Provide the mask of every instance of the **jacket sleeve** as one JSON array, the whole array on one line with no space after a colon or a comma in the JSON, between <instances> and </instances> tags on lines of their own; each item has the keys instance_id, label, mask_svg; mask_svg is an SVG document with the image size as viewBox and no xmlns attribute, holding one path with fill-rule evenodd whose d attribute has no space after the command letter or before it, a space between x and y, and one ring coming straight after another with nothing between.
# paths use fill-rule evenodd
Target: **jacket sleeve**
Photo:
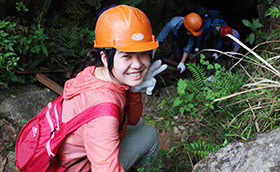
<instances>
[{"instance_id":1,"label":"jacket sleeve","mask_svg":"<svg viewBox=\"0 0 280 172\"><path fill-rule=\"evenodd\" d=\"M184 52L187 54L189 54L191 51L194 44L194 39L191 35L188 40L187 46L184 48Z\"/></svg>"},{"instance_id":2,"label":"jacket sleeve","mask_svg":"<svg viewBox=\"0 0 280 172\"><path fill-rule=\"evenodd\" d=\"M234 47L233 52L237 52L240 46L237 42L233 41L233 43L232 43ZM240 35L238 31L234 29L232 29L233 31L233 36L239 40L240 40Z\"/></svg>"},{"instance_id":3,"label":"jacket sleeve","mask_svg":"<svg viewBox=\"0 0 280 172\"><path fill-rule=\"evenodd\" d=\"M103 116L95 119L89 123L84 125L84 143L87 154L87 158L88 158L91 164L91 171L106 172L111 171L118 172L122 172L124 171L119 161L119 141L120 143L118 131L119 122L117 118L110 116Z\"/></svg>"},{"instance_id":4,"label":"jacket sleeve","mask_svg":"<svg viewBox=\"0 0 280 172\"><path fill-rule=\"evenodd\" d=\"M163 42L167 37L174 27L173 24L172 20L170 21L166 24L162 30L156 38L157 39L159 44L162 44Z\"/></svg>"},{"instance_id":5,"label":"jacket sleeve","mask_svg":"<svg viewBox=\"0 0 280 172\"><path fill-rule=\"evenodd\" d=\"M233 52L237 52L240 47L240 45L238 43L234 42L232 43L234 47Z\"/></svg>"},{"instance_id":6,"label":"jacket sleeve","mask_svg":"<svg viewBox=\"0 0 280 172\"><path fill-rule=\"evenodd\" d=\"M196 42L196 47L194 48L199 48L201 43L202 35L201 35L197 37Z\"/></svg>"},{"instance_id":7,"label":"jacket sleeve","mask_svg":"<svg viewBox=\"0 0 280 172\"><path fill-rule=\"evenodd\" d=\"M127 94L128 105L127 106L126 113L129 125L136 125L139 121L142 114L143 109L142 98L142 93L135 93L128 91Z\"/></svg>"}]
</instances>

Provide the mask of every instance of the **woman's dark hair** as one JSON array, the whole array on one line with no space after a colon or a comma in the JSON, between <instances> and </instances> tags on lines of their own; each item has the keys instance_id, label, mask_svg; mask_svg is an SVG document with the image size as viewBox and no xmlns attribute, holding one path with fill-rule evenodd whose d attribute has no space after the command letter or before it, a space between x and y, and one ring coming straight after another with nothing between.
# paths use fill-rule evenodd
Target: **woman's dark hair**
<instances>
[{"instance_id":1,"label":"woman's dark hair","mask_svg":"<svg viewBox=\"0 0 280 172\"><path fill-rule=\"evenodd\" d=\"M114 48L112 48L108 50L102 50L105 54L108 66L109 67L107 67L111 75L114 77L113 73L112 72L113 65L114 61L114 56L116 52L116 49Z\"/></svg>"},{"instance_id":2,"label":"woman's dark hair","mask_svg":"<svg viewBox=\"0 0 280 172\"><path fill-rule=\"evenodd\" d=\"M95 67L103 66L103 64L101 60L100 51L103 51L105 54L108 65L108 69L110 73L110 74L114 76L112 72L114 56L116 51L116 49L113 48L109 49L93 49L86 53L86 57L77 63L75 65L71 71L70 76L70 78L74 78L79 72L83 71L86 67L91 66L97 66Z\"/></svg>"}]
</instances>

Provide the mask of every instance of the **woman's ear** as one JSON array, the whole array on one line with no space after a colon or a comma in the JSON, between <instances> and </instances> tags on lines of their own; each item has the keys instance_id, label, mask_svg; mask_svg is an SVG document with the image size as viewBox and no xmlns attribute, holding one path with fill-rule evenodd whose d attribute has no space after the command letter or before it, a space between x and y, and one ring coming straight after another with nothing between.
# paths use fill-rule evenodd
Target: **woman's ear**
<instances>
[{"instance_id":1,"label":"woman's ear","mask_svg":"<svg viewBox=\"0 0 280 172\"><path fill-rule=\"evenodd\" d=\"M107 69L108 65L105 53L102 51L100 52L101 60L103 64Z\"/></svg>"}]
</instances>

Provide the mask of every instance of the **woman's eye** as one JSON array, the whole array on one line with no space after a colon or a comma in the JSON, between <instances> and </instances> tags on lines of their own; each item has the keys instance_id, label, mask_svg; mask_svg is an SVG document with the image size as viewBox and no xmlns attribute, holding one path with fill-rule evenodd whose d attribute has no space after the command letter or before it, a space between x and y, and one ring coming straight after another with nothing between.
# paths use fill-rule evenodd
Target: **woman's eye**
<instances>
[{"instance_id":1,"label":"woman's eye","mask_svg":"<svg viewBox=\"0 0 280 172\"><path fill-rule=\"evenodd\" d=\"M128 55L123 55L124 58L130 58L132 56Z\"/></svg>"}]
</instances>

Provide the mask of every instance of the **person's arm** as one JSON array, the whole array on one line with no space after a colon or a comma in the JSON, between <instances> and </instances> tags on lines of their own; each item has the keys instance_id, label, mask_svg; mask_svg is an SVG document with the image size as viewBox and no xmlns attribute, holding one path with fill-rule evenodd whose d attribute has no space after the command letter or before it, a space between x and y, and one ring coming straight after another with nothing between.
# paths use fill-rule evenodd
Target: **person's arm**
<instances>
[{"instance_id":1,"label":"person's arm","mask_svg":"<svg viewBox=\"0 0 280 172\"><path fill-rule=\"evenodd\" d=\"M184 51L183 55L181 59L181 62L184 64L185 63L189 53L190 53L193 47L194 43L194 37L193 36L189 36L188 42L186 47L185 47L183 51Z\"/></svg>"},{"instance_id":2,"label":"person's arm","mask_svg":"<svg viewBox=\"0 0 280 172\"><path fill-rule=\"evenodd\" d=\"M240 47L240 46L237 42L233 41L233 43L232 43L234 47L233 52L237 52ZM238 31L234 29L232 29L233 33L233 36L239 40L240 40L240 35Z\"/></svg>"},{"instance_id":3,"label":"person's arm","mask_svg":"<svg viewBox=\"0 0 280 172\"><path fill-rule=\"evenodd\" d=\"M185 64L187 57L188 59L188 54L184 52L181 60L181 63Z\"/></svg>"},{"instance_id":4,"label":"person's arm","mask_svg":"<svg viewBox=\"0 0 280 172\"><path fill-rule=\"evenodd\" d=\"M174 26L174 17L173 20L172 20L167 23L166 24L162 30L156 38L158 41L158 42L160 46L167 37L174 27L173 24Z\"/></svg>"},{"instance_id":5,"label":"person's arm","mask_svg":"<svg viewBox=\"0 0 280 172\"><path fill-rule=\"evenodd\" d=\"M202 35L201 35L197 37L196 42L196 47L195 48L199 49L201 43L202 37Z\"/></svg>"},{"instance_id":6,"label":"person's arm","mask_svg":"<svg viewBox=\"0 0 280 172\"><path fill-rule=\"evenodd\" d=\"M165 25L163 29L156 38L158 41L159 47L167 37L171 31L172 28L171 21L169 22ZM154 59L155 55L157 49L154 49L152 53L152 59Z\"/></svg>"},{"instance_id":7,"label":"person's arm","mask_svg":"<svg viewBox=\"0 0 280 172\"><path fill-rule=\"evenodd\" d=\"M178 64L177 69L181 71L179 72L182 73L186 70L185 62L188 56L188 53L187 55L184 51L183 56L180 63Z\"/></svg>"},{"instance_id":8,"label":"person's arm","mask_svg":"<svg viewBox=\"0 0 280 172\"><path fill-rule=\"evenodd\" d=\"M238 43L234 42L232 43L234 47L233 52L237 52L240 47L240 45Z\"/></svg>"},{"instance_id":9,"label":"person's arm","mask_svg":"<svg viewBox=\"0 0 280 172\"><path fill-rule=\"evenodd\" d=\"M180 73L183 73L186 69L185 63L192 48L194 44L194 39L193 37L189 37L187 45L184 49L184 52L180 62L177 67L180 71Z\"/></svg>"},{"instance_id":10,"label":"person's arm","mask_svg":"<svg viewBox=\"0 0 280 172\"><path fill-rule=\"evenodd\" d=\"M107 172L109 171L120 172L124 171L118 157L119 155L119 142L120 142L118 130L119 126L119 121L117 118L110 116L103 116L95 119L84 126L83 139L84 137L84 144L87 155L87 157L91 164L91 171Z\"/></svg>"}]
</instances>

